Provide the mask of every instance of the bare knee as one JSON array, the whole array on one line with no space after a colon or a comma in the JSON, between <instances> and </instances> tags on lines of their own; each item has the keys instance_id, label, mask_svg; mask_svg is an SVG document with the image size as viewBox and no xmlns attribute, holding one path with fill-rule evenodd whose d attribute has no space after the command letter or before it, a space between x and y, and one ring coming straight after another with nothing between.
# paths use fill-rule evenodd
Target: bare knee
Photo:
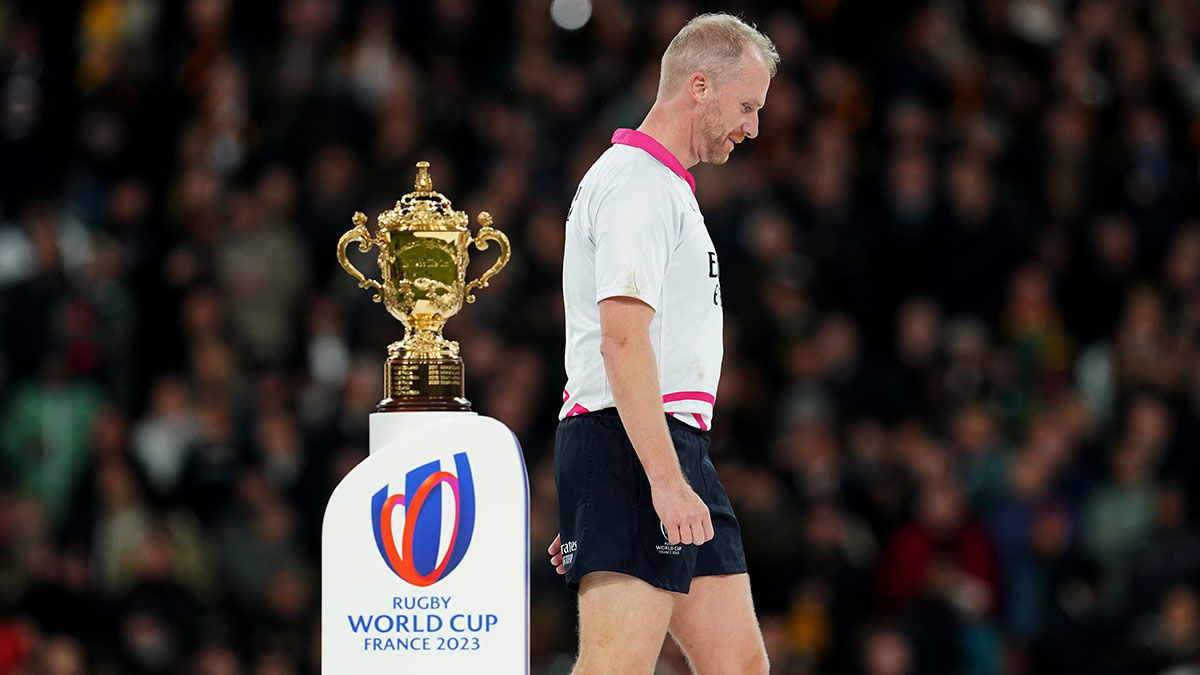
<instances>
[{"instance_id":1,"label":"bare knee","mask_svg":"<svg viewBox=\"0 0 1200 675\"><path fill-rule=\"evenodd\" d=\"M632 675L653 675L661 648L661 642L656 646L653 641L625 640L594 640L582 636L579 654L572 670L572 675L608 675L616 673Z\"/></svg>"},{"instance_id":2,"label":"bare knee","mask_svg":"<svg viewBox=\"0 0 1200 675\"><path fill-rule=\"evenodd\" d=\"M709 650L705 652L686 653L693 671L698 675L723 675L727 673L736 673L740 675L766 675L769 671L769 663L767 654L763 646L748 646L741 648L728 648L719 650Z\"/></svg>"},{"instance_id":3,"label":"bare knee","mask_svg":"<svg viewBox=\"0 0 1200 675\"><path fill-rule=\"evenodd\" d=\"M588 658L581 654L571 671L571 675L609 675L613 673L636 675L653 675L657 659L651 659L647 668L645 659L636 659L632 660L616 658Z\"/></svg>"},{"instance_id":4,"label":"bare knee","mask_svg":"<svg viewBox=\"0 0 1200 675\"><path fill-rule=\"evenodd\" d=\"M737 672L749 675L767 675L769 672L769 661L765 649L760 648L756 651L748 654L741 668Z\"/></svg>"},{"instance_id":5,"label":"bare knee","mask_svg":"<svg viewBox=\"0 0 1200 675\"><path fill-rule=\"evenodd\" d=\"M769 664L768 657L764 649L759 648L756 650L748 650L740 654L736 663L731 663L729 672L734 672L746 675L766 675L769 671Z\"/></svg>"}]
</instances>

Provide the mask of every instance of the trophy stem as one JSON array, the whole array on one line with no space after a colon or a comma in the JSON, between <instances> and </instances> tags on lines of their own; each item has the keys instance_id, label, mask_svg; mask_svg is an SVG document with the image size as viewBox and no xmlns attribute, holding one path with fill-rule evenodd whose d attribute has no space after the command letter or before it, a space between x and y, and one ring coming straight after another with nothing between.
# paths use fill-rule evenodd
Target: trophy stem
<instances>
[{"instance_id":1,"label":"trophy stem","mask_svg":"<svg viewBox=\"0 0 1200 675\"><path fill-rule=\"evenodd\" d=\"M471 403L464 397L463 374L463 360L458 357L408 357L393 355L385 361L384 388L385 398L377 404L376 412L433 411L471 411Z\"/></svg>"}]
</instances>

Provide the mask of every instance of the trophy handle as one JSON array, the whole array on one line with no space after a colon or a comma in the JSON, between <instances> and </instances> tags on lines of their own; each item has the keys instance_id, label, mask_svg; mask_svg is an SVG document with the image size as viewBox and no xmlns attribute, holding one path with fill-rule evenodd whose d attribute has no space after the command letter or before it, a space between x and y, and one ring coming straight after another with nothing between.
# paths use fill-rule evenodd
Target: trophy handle
<instances>
[{"instance_id":1,"label":"trophy handle","mask_svg":"<svg viewBox=\"0 0 1200 675\"><path fill-rule=\"evenodd\" d=\"M472 303L476 300L472 292L475 288L486 288L490 278L503 269L509 260L511 254L509 240L504 233L491 227L493 219L486 211L479 214L477 220L481 227L471 241L479 251L485 251L489 246L488 241L494 241L500 246L500 255L496 262L476 280L469 282L464 289L464 300L468 303Z\"/></svg>"},{"instance_id":2,"label":"trophy handle","mask_svg":"<svg viewBox=\"0 0 1200 675\"><path fill-rule=\"evenodd\" d=\"M374 302L378 303L382 301L380 283L374 280L366 278L347 258L346 249L352 242L358 242L360 252L366 253L376 244L366 226L367 218L362 212L356 212L352 218L355 228L344 233L338 242L337 251L338 261L349 274L357 279L361 288L373 288L377 291L373 298Z\"/></svg>"}]
</instances>

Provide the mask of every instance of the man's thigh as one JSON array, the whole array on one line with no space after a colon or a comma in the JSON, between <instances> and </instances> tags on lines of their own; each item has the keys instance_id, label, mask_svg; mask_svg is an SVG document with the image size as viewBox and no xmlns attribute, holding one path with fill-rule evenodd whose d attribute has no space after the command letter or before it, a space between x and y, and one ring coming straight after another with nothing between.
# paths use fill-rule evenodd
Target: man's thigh
<instances>
[{"instance_id":1,"label":"man's thigh","mask_svg":"<svg viewBox=\"0 0 1200 675\"><path fill-rule=\"evenodd\" d=\"M673 613L669 625L670 634L680 645L697 675L721 675L727 673L754 675L767 672L767 659L759 625L754 611L748 574L739 574L695 577L692 581L690 592L685 596L676 596Z\"/></svg>"},{"instance_id":2,"label":"man's thigh","mask_svg":"<svg viewBox=\"0 0 1200 675\"><path fill-rule=\"evenodd\" d=\"M636 577L613 572L591 572L581 579L578 598L579 610L580 653L572 675L606 675L612 673L647 675L653 673L667 630L677 598L682 596L657 588Z\"/></svg>"}]
</instances>

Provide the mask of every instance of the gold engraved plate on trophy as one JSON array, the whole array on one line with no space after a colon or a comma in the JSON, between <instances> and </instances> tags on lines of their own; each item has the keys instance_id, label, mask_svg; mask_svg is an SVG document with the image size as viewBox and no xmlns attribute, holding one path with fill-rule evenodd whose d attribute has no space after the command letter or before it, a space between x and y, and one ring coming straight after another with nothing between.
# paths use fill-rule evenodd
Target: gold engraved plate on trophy
<instances>
[{"instance_id":1,"label":"gold engraved plate on trophy","mask_svg":"<svg viewBox=\"0 0 1200 675\"><path fill-rule=\"evenodd\" d=\"M403 339L390 345L385 366L385 397L376 408L380 411L419 410L470 410L470 404L463 396L463 366L457 343L443 338L444 322L474 300L473 290L486 287L489 279L507 264L511 253L508 238L493 227L490 214L482 212L476 217L481 229L471 235L467 213L453 210L450 200L433 189L428 162L418 162L414 191L401 198L394 208L379 214L377 232L372 236L364 213L356 212L351 220L355 226L341 237L337 251L339 263L365 288L375 289L374 301L382 304L405 328ZM467 282L465 276L469 262L468 247L473 245L482 252L494 241L500 248L498 260L478 279ZM346 248L357 241L361 253L377 248L380 281L365 277L346 257Z\"/></svg>"}]
</instances>

